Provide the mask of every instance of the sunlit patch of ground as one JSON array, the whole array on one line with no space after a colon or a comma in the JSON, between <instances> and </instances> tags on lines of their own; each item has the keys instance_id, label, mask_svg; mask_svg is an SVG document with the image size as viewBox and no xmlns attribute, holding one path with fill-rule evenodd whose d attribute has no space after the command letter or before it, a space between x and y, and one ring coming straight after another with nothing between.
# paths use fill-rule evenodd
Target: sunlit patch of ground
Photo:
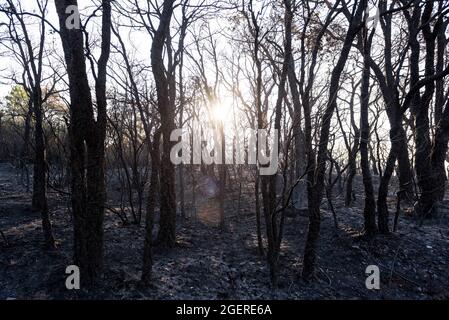
<instances>
[{"instance_id":1,"label":"sunlit patch of ground","mask_svg":"<svg viewBox=\"0 0 449 320\"><path fill-rule=\"evenodd\" d=\"M218 182L214 178L207 176L202 176L199 180L196 192L197 191L199 198L197 202L196 217L199 221L208 226L219 226L220 222L220 205L218 197L219 193L219 189Z\"/></svg>"},{"instance_id":2,"label":"sunlit patch of ground","mask_svg":"<svg viewBox=\"0 0 449 320\"><path fill-rule=\"evenodd\" d=\"M219 226L220 222L220 218L219 201L215 198L211 199L210 199L202 201L201 202L198 206L197 212L197 216L198 220L208 226L215 226L215 227Z\"/></svg>"}]
</instances>

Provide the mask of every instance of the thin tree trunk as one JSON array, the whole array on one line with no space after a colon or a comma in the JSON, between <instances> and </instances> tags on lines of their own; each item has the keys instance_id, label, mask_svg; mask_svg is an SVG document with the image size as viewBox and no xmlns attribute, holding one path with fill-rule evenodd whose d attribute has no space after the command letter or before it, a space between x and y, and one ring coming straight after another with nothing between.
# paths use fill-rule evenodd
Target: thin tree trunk
<instances>
[{"instance_id":1,"label":"thin tree trunk","mask_svg":"<svg viewBox=\"0 0 449 320\"><path fill-rule=\"evenodd\" d=\"M329 134L332 116L337 106L337 95L339 87L340 77L348 58L352 43L355 37L362 19L362 15L367 5L367 0L362 0L359 4L349 26L343 45L342 51L335 67L332 73L329 91L329 101L323 115L323 120L321 128L320 140L316 164L315 176L312 184L313 186L312 195L309 195L309 226L304 253L304 259L303 278L309 279L314 275L316 255L316 248L320 230L321 218L320 207L323 194L324 182L326 169L327 151L329 138Z\"/></svg>"},{"instance_id":2,"label":"thin tree trunk","mask_svg":"<svg viewBox=\"0 0 449 320\"><path fill-rule=\"evenodd\" d=\"M372 235L376 233L376 225L375 216L376 206L369 159L369 137L370 133L369 116L369 100L370 96L369 92L370 78L370 68L368 64L367 58L370 54L371 50L372 37L374 36L374 29L368 37L368 31L365 26L364 31L364 67L362 75L362 79L360 101L360 118L361 138L360 142L361 164L365 194L364 219L364 227L367 235Z\"/></svg>"},{"instance_id":3,"label":"thin tree trunk","mask_svg":"<svg viewBox=\"0 0 449 320\"><path fill-rule=\"evenodd\" d=\"M143 256L142 275L141 279L147 286L151 283L153 260L152 250L153 244L152 233L153 235L154 214L156 203L156 199L158 191L159 183L160 157L159 147L160 143L160 132L159 130L155 133L152 146L150 146L151 158L151 167L150 186L149 186L145 225L145 238Z\"/></svg>"},{"instance_id":4,"label":"thin tree trunk","mask_svg":"<svg viewBox=\"0 0 449 320\"><path fill-rule=\"evenodd\" d=\"M380 182L378 193L378 199L377 203L378 211L378 228L381 233L385 234L389 233L389 211L387 201L389 184L394 170L397 157L396 156L396 151L393 145L388 156L386 167L382 176Z\"/></svg>"},{"instance_id":5,"label":"thin tree trunk","mask_svg":"<svg viewBox=\"0 0 449 320\"><path fill-rule=\"evenodd\" d=\"M33 181L33 188L32 207L34 211L38 211L41 215L45 246L48 248L55 248L55 240L53 235L51 223L48 209L47 194L46 190L47 186L47 173L46 150L43 128L42 106L41 103L42 99L41 88L34 88L33 93L33 101L35 120L35 157Z\"/></svg>"}]
</instances>

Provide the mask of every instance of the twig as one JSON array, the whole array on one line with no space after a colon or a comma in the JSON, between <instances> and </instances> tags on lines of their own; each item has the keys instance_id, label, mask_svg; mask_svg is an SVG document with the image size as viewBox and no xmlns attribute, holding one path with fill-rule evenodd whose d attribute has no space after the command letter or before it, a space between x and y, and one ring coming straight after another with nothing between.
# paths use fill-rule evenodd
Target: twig
<instances>
[{"instance_id":1,"label":"twig","mask_svg":"<svg viewBox=\"0 0 449 320\"><path fill-rule=\"evenodd\" d=\"M52 184L48 184L48 187L56 192L65 196L70 196L71 194L71 193L57 188L53 185Z\"/></svg>"},{"instance_id":2,"label":"twig","mask_svg":"<svg viewBox=\"0 0 449 320\"><path fill-rule=\"evenodd\" d=\"M123 214L117 210L111 207L112 206L105 205L105 209L117 215L120 219L124 225L128 225L129 223L128 219L127 221L126 213L123 212Z\"/></svg>"}]
</instances>

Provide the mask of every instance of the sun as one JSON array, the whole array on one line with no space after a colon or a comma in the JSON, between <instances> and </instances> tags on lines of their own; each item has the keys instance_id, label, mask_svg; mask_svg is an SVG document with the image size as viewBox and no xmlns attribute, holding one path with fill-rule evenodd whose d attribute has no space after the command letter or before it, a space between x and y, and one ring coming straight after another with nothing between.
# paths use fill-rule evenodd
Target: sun
<instances>
[{"instance_id":1,"label":"sun","mask_svg":"<svg viewBox=\"0 0 449 320\"><path fill-rule=\"evenodd\" d=\"M224 107L221 105L217 105L216 107L215 105L212 111L214 120L220 122L224 122L227 120L228 114L228 110Z\"/></svg>"},{"instance_id":2,"label":"sun","mask_svg":"<svg viewBox=\"0 0 449 320\"><path fill-rule=\"evenodd\" d=\"M225 99L216 104L212 107L212 117L215 122L222 123L231 122L232 120L232 102Z\"/></svg>"}]
</instances>

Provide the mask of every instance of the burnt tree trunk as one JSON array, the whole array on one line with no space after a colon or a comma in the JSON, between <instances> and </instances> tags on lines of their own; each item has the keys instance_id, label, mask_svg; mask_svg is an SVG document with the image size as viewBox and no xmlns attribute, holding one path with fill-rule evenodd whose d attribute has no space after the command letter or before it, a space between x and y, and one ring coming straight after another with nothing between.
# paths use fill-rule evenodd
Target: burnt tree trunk
<instances>
[{"instance_id":1,"label":"burnt tree trunk","mask_svg":"<svg viewBox=\"0 0 449 320\"><path fill-rule=\"evenodd\" d=\"M145 236L143 256L142 275L141 279L144 284L149 285L151 282L153 259L152 249L153 245L153 239L152 239L154 220L154 213L156 205L156 199L159 187L160 156L160 152L159 148L160 144L160 137L161 133L159 130L155 133L152 146L150 146L151 158L151 169L150 184L148 194L148 199L146 213L145 232Z\"/></svg>"},{"instance_id":2,"label":"burnt tree trunk","mask_svg":"<svg viewBox=\"0 0 449 320\"><path fill-rule=\"evenodd\" d=\"M300 178L306 170L306 155L305 148L306 150L304 133L301 127L301 120L302 116L301 107L300 94L298 88L297 79L295 71L295 61L292 53L290 49L288 60L288 79L293 105L293 127L295 155L294 173L296 179ZM295 210L303 210L307 208L307 185L305 181L301 181L295 188L293 203Z\"/></svg>"},{"instance_id":3,"label":"burnt tree trunk","mask_svg":"<svg viewBox=\"0 0 449 320\"><path fill-rule=\"evenodd\" d=\"M17 55L21 60L24 69L23 80L23 84L29 96L29 110L25 120L25 131L23 156L27 157L28 153L32 115L34 115L35 131L34 129L35 149L32 204L32 210L40 212L41 216L45 245L48 248L55 248L55 243L49 213L47 199L47 175L46 148L43 125L43 105L45 98L43 97L41 87L43 79L43 61L45 49L46 26L45 17L45 10L41 11L39 27L40 32L39 43L38 47L33 46L21 7L17 8L13 1L9 0L7 2L11 11L11 19L14 31L10 30L9 34L19 47ZM24 166L27 176L27 190L29 185L28 172L25 161ZM18 26L14 25L14 16L18 22ZM21 36L19 37L17 29L21 28ZM46 6L47 2L41 5Z\"/></svg>"},{"instance_id":4,"label":"burnt tree trunk","mask_svg":"<svg viewBox=\"0 0 449 320\"><path fill-rule=\"evenodd\" d=\"M415 164L420 195L418 205L419 214L426 217L431 217L436 208L436 204L444 197L445 174L441 170L441 161L447 149L447 142L444 137L446 131L440 121L437 127L438 142L435 135L433 146L440 146L433 149L431 136L429 112L436 88L435 82L438 78L435 68L436 40L444 25L444 17L442 3L439 3L436 22L433 29L431 22L434 18L434 2L428 1L425 5L420 16L421 9L416 7L411 18L406 15L412 37L410 43L411 52L410 67L411 72L410 83L412 95L410 108L415 122L415 143L416 147ZM425 82L420 77L420 64L419 55L421 50L418 35L421 29L425 45L425 65L424 70ZM440 104L436 107L437 117L442 119L440 98L435 101ZM422 94L417 90L413 92L413 88L420 83L424 83L424 90ZM437 88L437 98L441 95L440 88Z\"/></svg>"},{"instance_id":5,"label":"burnt tree trunk","mask_svg":"<svg viewBox=\"0 0 449 320\"><path fill-rule=\"evenodd\" d=\"M175 182L175 173L174 166L170 158L170 153L174 143L170 141L170 136L175 127L175 102L171 100L170 89L170 79L168 79L164 64L163 53L164 45L170 31L170 24L173 13L174 0L165 0L160 18L159 25L154 35L151 50L151 60L152 70L156 84L157 98L157 104L161 119L161 130L163 142L160 178L160 222L157 243L159 245L170 248L175 246L176 238L176 205ZM168 76L174 76L169 74Z\"/></svg>"},{"instance_id":6,"label":"burnt tree trunk","mask_svg":"<svg viewBox=\"0 0 449 320\"><path fill-rule=\"evenodd\" d=\"M104 147L107 120L106 113L106 69L110 51L111 29L111 5L109 0L102 0L102 34L101 53L98 63L98 71L95 80L95 87L97 111L97 118L95 119L94 107L86 69L86 63L83 33L80 29L67 29L66 22L68 15L66 11L67 6L78 5L76 0L59 0L55 2L60 24L60 32L68 74L71 103L70 108L70 125L69 130L70 146L72 211L74 219L74 262L81 270L81 281L87 285L91 285L101 276L103 268L103 226L105 198Z\"/></svg>"},{"instance_id":7,"label":"burnt tree trunk","mask_svg":"<svg viewBox=\"0 0 449 320\"><path fill-rule=\"evenodd\" d=\"M349 158L348 162L349 166L349 171L346 184L345 205L347 207L351 207L352 203L356 200L353 188L353 180L357 173L357 155L359 151L360 145L360 131L358 128L354 127L355 132L354 137L354 144L352 148L349 153ZM351 109L351 117L353 117L353 112Z\"/></svg>"},{"instance_id":8,"label":"burnt tree trunk","mask_svg":"<svg viewBox=\"0 0 449 320\"><path fill-rule=\"evenodd\" d=\"M46 147L43 126L42 93L40 87L35 87L33 91L33 107L35 118L35 156L33 180L33 186L32 207L34 211L40 212L41 216L45 245L48 248L55 248L55 241L52 230L52 227L49 214L46 189L47 187L47 172Z\"/></svg>"},{"instance_id":9,"label":"burnt tree trunk","mask_svg":"<svg viewBox=\"0 0 449 320\"><path fill-rule=\"evenodd\" d=\"M30 98L29 101L28 111L25 118L24 123L24 133L23 144L20 153L20 162L21 178L23 183L24 175L25 175L26 192L30 192L30 180L28 167L30 138L31 127L31 123L33 112L33 105L32 98Z\"/></svg>"},{"instance_id":10,"label":"burnt tree trunk","mask_svg":"<svg viewBox=\"0 0 449 320\"><path fill-rule=\"evenodd\" d=\"M431 163L436 181L436 199L439 201L443 200L447 181L447 176L445 168L445 161L448 149L449 131L449 101L444 101L444 79L440 79L436 81L435 108L435 123L437 126L435 131L435 135L432 146L431 157ZM447 39L446 38L446 30L449 23L449 19L441 23L442 24L438 32L437 39L437 54L436 73L440 74L443 70Z\"/></svg>"},{"instance_id":11,"label":"burnt tree trunk","mask_svg":"<svg viewBox=\"0 0 449 320\"><path fill-rule=\"evenodd\" d=\"M266 121L266 116L262 110L262 60L260 59L261 35L261 31L254 13L252 10L252 1L249 1L249 8L251 15L246 17L248 21L248 25L252 28L253 44L253 56L256 73L255 90L255 105L257 120L257 129L263 128ZM261 226L261 203L264 204L263 199L261 200L260 193L263 185L262 180L260 175L258 166L256 164L255 169L255 182L254 187L256 219L256 229L258 241L258 250L260 256L264 256L264 249ZM256 154L259 155L259 148L258 137L256 134Z\"/></svg>"},{"instance_id":12,"label":"burnt tree trunk","mask_svg":"<svg viewBox=\"0 0 449 320\"><path fill-rule=\"evenodd\" d=\"M396 151L393 146L389 153L385 170L380 180L380 183L378 191L378 199L377 203L378 211L378 228L380 232L384 234L389 233L389 213L387 201L389 183L393 174L397 157L396 155Z\"/></svg>"},{"instance_id":13,"label":"burnt tree trunk","mask_svg":"<svg viewBox=\"0 0 449 320\"><path fill-rule=\"evenodd\" d=\"M369 137L370 133L369 116L369 103L370 93L369 89L370 81L370 69L367 57L370 55L372 39L374 35L374 29L369 36L368 33L367 27L363 28L364 40L364 66L362 76L360 103L360 122L361 138L360 143L361 165L365 195L364 218L364 228L367 235L372 235L376 233L376 225L375 216L376 206L371 172L370 168L369 151Z\"/></svg>"}]
</instances>

